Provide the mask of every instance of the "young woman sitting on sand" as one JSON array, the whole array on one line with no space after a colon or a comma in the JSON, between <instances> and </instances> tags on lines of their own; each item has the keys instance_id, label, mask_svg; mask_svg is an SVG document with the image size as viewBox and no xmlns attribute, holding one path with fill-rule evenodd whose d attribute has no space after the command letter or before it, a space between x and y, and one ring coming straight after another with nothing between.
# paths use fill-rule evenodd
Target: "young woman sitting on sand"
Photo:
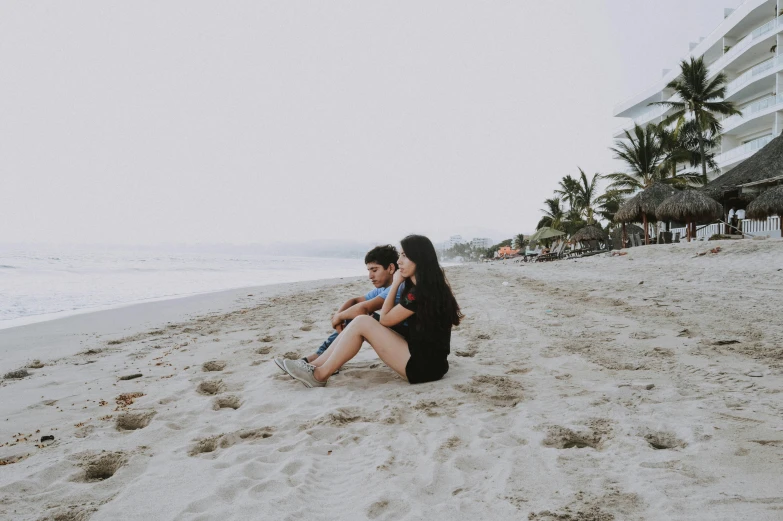
<instances>
[{"instance_id":1,"label":"young woman sitting on sand","mask_svg":"<svg viewBox=\"0 0 783 521\"><path fill-rule=\"evenodd\" d=\"M459 324L463 315L439 264L434 247L428 238L420 235L410 235L401 241L402 250L398 261L399 269L394 273L392 285L380 313L380 322L367 315L357 317L346 327L333 343L320 357L309 364L302 360L285 360L284 367L289 374L309 387L325 386L330 376L349 360L356 356L365 340L370 344L384 363L412 384L440 380L448 370L447 356L450 352L451 327ZM408 336L404 337L388 328L407 321L408 325ZM395 305L395 296L401 284L405 284L399 304Z\"/></svg>"}]
</instances>

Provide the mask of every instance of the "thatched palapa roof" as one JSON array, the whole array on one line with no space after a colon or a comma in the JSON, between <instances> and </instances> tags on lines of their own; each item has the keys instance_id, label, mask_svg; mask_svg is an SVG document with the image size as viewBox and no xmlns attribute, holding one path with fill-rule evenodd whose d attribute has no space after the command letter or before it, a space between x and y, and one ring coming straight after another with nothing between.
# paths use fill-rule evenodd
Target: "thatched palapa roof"
<instances>
[{"instance_id":1,"label":"thatched palapa roof","mask_svg":"<svg viewBox=\"0 0 783 521\"><path fill-rule=\"evenodd\" d=\"M752 219L765 219L772 215L783 216L783 185L779 185L765 191L760 195L747 207L746 216Z\"/></svg>"},{"instance_id":2,"label":"thatched palapa roof","mask_svg":"<svg viewBox=\"0 0 783 521\"><path fill-rule=\"evenodd\" d=\"M601 228L594 225L588 225L577 231L571 238L574 241L582 242L592 240L599 240L605 242L608 240L608 234Z\"/></svg>"},{"instance_id":3,"label":"thatched palapa roof","mask_svg":"<svg viewBox=\"0 0 783 521\"><path fill-rule=\"evenodd\" d=\"M618 209L614 216L614 221L619 223L624 222L641 222L645 214L648 219L655 220L657 207L666 199L675 193L676 191L672 186L661 183L655 183L631 197Z\"/></svg>"},{"instance_id":4,"label":"thatched palapa roof","mask_svg":"<svg viewBox=\"0 0 783 521\"><path fill-rule=\"evenodd\" d=\"M700 189L713 198L718 199L722 197L724 191L735 189L740 185L776 177L783 175L783 135L775 138L753 155L723 175L718 177Z\"/></svg>"},{"instance_id":5,"label":"thatched palapa roof","mask_svg":"<svg viewBox=\"0 0 783 521\"><path fill-rule=\"evenodd\" d=\"M674 194L676 190L672 186L661 183L656 183L639 193L639 205L642 212L650 217L655 218L657 207L665 200Z\"/></svg>"},{"instance_id":6,"label":"thatched palapa roof","mask_svg":"<svg viewBox=\"0 0 783 521\"><path fill-rule=\"evenodd\" d=\"M640 193L638 193L622 204L614 216L614 221L619 223L626 222L639 222L642 218L642 213L640 205Z\"/></svg>"},{"instance_id":7,"label":"thatched palapa roof","mask_svg":"<svg viewBox=\"0 0 783 521\"><path fill-rule=\"evenodd\" d=\"M662 202L658 207L656 213L657 219L662 221L671 220L682 222L701 221L710 221L718 218L723 215L723 207L716 201L699 190L684 190L677 192Z\"/></svg>"}]
</instances>

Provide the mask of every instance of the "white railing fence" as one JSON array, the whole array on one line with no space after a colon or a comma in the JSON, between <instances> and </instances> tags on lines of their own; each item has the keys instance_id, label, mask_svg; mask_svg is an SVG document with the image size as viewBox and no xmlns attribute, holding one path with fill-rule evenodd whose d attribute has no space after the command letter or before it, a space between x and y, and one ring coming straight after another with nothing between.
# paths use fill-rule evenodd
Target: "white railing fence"
<instances>
[{"instance_id":1,"label":"white railing fence","mask_svg":"<svg viewBox=\"0 0 783 521\"><path fill-rule=\"evenodd\" d=\"M742 219L742 231L747 234L754 235L764 235L772 237L780 237L780 216L772 216L764 220Z\"/></svg>"},{"instance_id":2,"label":"white railing fence","mask_svg":"<svg viewBox=\"0 0 783 521\"><path fill-rule=\"evenodd\" d=\"M748 236L758 236L781 237L780 230L780 216L773 216L763 220L743 219L741 223L741 228L744 234ZM716 234L726 234L726 226L722 223L715 223L702 227L697 226L696 240L706 240ZM685 227L671 229L673 239L677 233L680 233L680 240L683 241L687 240L687 231ZM730 229L729 235L739 233Z\"/></svg>"}]
</instances>

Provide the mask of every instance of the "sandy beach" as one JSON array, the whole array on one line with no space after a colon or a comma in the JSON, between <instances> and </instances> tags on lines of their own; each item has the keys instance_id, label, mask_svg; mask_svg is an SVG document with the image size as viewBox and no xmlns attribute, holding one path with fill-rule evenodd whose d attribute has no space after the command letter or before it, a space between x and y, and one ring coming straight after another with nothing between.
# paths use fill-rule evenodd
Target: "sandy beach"
<instances>
[{"instance_id":1,"label":"sandy beach","mask_svg":"<svg viewBox=\"0 0 783 521\"><path fill-rule=\"evenodd\" d=\"M145 520L367 519L696 520L783 520L783 240L742 240L630 248L628 255L520 265L509 262L458 266L446 270L466 318L452 335L451 369L442 381L412 387L382 364L368 346L323 388L309 389L280 372L271 360L276 356L298 357L312 352L330 332L329 316L341 302L370 288L366 279L334 280L245 289L116 309L0 331L0 464L0 519L70 521ZM720 253L698 255L720 245Z\"/></svg>"}]
</instances>

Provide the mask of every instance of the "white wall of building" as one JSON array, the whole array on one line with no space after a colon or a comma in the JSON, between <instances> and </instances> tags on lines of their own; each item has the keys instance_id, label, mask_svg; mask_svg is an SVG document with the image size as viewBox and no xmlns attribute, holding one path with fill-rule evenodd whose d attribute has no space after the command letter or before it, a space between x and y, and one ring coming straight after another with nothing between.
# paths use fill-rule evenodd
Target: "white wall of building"
<instances>
[{"instance_id":1,"label":"white wall of building","mask_svg":"<svg viewBox=\"0 0 783 521\"><path fill-rule=\"evenodd\" d=\"M733 116L722 121L723 130L720 148L714 151L719 168L710 178L726 172L755 153L772 137L779 135L783 129L783 16L777 16L783 6L783 0L747 0L725 18L715 31L697 45L684 58L703 56L709 68L710 79L722 71L727 77L727 100L732 101L743 112L743 116ZM635 122L641 126L660 122L669 111L648 104L653 101L671 100L673 93L664 86L679 75L679 64L675 63L663 78L644 91L615 106L615 117L632 118L615 131L614 138L622 138L625 130L632 129Z\"/></svg>"},{"instance_id":2,"label":"white wall of building","mask_svg":"<svg viewBox=\"0 0 783 521\"><path fill-rule=\"evenodd\" d=\"M447 242L447 249L451 248L458 244L462 244L466 241L463 240L461 235L452 235Z\"/></svg>"},{"instance_id":3,"label":"white wall of building","mask_svg":"<svg viewBox=\"0 0 783 521\"><path fill-rule=\"evenodd\" d=\"M484 249L488 248L492 246L492 242L490 238L473 238L470 242L472 249Z\"/></svg>"}]
</instances>

